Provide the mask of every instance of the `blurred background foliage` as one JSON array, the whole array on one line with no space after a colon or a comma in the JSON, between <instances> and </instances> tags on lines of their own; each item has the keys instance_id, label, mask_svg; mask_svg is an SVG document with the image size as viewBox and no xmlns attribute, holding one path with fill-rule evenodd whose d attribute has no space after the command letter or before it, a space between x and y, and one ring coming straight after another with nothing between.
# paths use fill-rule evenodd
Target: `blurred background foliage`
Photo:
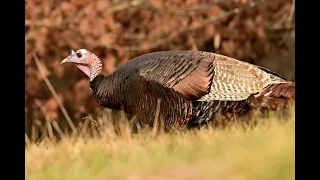
<instances>
[{"instance_id":1,"label":"blurred background foliage","mask_svg":"<svg viewBox=\"0 0 320 180\"><path fill-rule=\"evenodd\" d=\"M46 0L25 0L25 7L25 52L26 84L25 95L26 133L29 137L32 131L36 131L36 127L47 118L55 121L63 129L71 129L66 120L66 112L75 126L82 121L82 117L99 112L102 108L95 101L89 88L89 79L72 64L61 66L60 61L69 55L71 49L75 50L83 48L90 50L99 56L104 64L103 71L107 74L112 73L118 66L139 55L160 50L202 50L221 54L266 67L290 80L295 80L294 65L294 5L292 0ZM57 99L61 101L61 108ZM42 134L37 131L37 136Z\"/></svg>"}]
</instances>

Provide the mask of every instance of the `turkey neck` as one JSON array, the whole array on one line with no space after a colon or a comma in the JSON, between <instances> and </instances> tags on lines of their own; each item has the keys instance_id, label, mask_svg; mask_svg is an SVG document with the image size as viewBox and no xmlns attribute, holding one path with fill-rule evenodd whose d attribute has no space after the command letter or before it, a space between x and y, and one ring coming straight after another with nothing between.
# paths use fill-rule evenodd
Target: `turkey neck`
<instances>
[{"instance_id":1,"label":"turkey neck","mask_svg":"<svg viewBox=\"0 0 320 180\"><path fill-rule=\"evenodd\" d=\"M121 88L119 85L119 78L113 78L114 74L113 74L106 76L102 73L98 73L90 82L90 87L92 91L94 97L100 105L110 109L122 110L126 111L123 106L124 102L122 96L121 97L122 92L120 92Z\"/></svg>"},{"instance_id":2,"label":"turkey neck","mask_svg":"<svg viewBox=\"0 0 320 180\"><path fill-rule=\"evenodd\" d=\"M97 61L93 61L95 62L91 65L89 65L90 72L89 77L90 81L93 81L94 78L100 74L103 75L102 72L102 64L99 58ZM91 58L93 59L92 56Z\"/></svg>"}]
</instances>

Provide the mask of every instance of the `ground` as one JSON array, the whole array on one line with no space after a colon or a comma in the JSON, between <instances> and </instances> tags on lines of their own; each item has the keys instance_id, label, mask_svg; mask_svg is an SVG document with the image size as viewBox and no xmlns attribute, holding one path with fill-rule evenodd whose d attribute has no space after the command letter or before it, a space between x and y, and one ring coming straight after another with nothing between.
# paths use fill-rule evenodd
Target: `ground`
<instances>
[{"instance_id":1,"label":"ground","mask_svg":"<svg viewBox=\"0 0 320 180\"><path fill-rule=\"evenodd\" d=\"M259 124L255 127L246 127L234 126L224 129L203 129L195 132L162 134L142 133L131 136L128 128L124 127L120 136L107 129L103 131L101 137L91 138L85 138L81 136L73 137L64 137L60 143L44 140L39 144L27 143L26 150L26 179L35 179L57 180L66 179L70 180L87 179L93 180L106 179L125 179L132 180L151 179L155 180L166 179L234 179L240 180L255 179L290 180L294 179L294 117L284 122L276 119L270 119Z\"/></svg>"}]
</instances>

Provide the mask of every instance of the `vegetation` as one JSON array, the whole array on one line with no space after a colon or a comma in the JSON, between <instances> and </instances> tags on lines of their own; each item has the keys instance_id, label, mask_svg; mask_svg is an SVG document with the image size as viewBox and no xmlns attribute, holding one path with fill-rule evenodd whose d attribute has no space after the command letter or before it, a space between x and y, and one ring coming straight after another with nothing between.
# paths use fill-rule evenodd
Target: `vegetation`
<instances>
[{"instance_id":1,"label":"vegetation","mask_svg":"<svg viewBox=\"0 0 320 180\"><path fill-rule=\"evenodd\" d=\"M61 140L57 142L55 136L47 136L37 143L31 143L26 135L26 179L38 179L55 180L66 179L70 180L87 179L93 180L106 179L126 179L130 180L155 179L213 179L262 180L266 179L275 180L294 180L294 116L287 120L280 120L276 118L263 119L255 125L251 124L245 126L238 124L233 124L223 128L209 128L181 133L154 133L157 131L143 131L137 134L131 134L129 123L120 123L117 132L111 124L105 124L93 139L87 134L86 128L82 128L81 134L70 136L66 134L60 134Z\"/></svg>"}]
</instances>

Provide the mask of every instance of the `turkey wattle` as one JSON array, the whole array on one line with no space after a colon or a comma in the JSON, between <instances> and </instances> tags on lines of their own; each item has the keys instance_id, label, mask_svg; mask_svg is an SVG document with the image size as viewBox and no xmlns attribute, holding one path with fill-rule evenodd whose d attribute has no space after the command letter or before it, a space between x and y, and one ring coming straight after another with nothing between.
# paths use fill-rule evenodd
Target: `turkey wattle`
<instances>
[{"instance_id":1,"label":"turkey wattle","mask_svg":"<svg viewBox=\"0 0 320 180\"><path fill-rule=\"evenodd\" d=\"M213 121L220 116L226 117L243 115L251 110L256 109L262 110L267 109L278 110L289 106L291 98L294 100L295 92L295 82L288 81L267 69L225 56L203 51L163 51L151 53L139 56L129 61L120 67L110 75L106 76L102 73L102 64L99 58L93 53L85 49L81 49L76 52L72 51L71 55L64 59L60 64L72 62L90 78L90 87L97 102L104 107L112 109L122 110L129 114L136 115L140 123L147 124L152 126L155 118L157 104L157 100L160 99L160 106L159 119L162 120L161 126L165 129L169 129L172 127L182 130L191 126L205 122Z\"/></svg>"}]
</instances>

